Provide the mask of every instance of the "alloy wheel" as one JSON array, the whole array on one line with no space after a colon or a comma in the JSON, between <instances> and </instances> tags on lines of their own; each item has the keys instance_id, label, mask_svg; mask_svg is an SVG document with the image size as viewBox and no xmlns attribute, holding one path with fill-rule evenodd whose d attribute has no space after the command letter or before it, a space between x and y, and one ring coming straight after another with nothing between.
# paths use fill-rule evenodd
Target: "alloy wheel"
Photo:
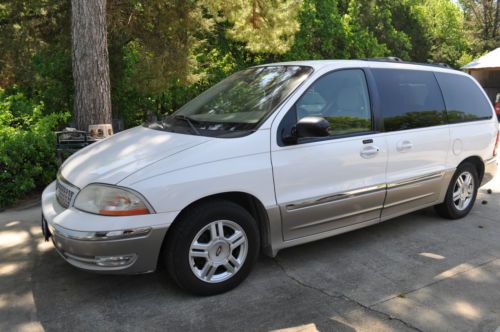
<instances>
[{"instance_id":1,"label":"alloy wheel","mask_svg":"<svg viewBox=\"0 0 500 332\"><path fill-rule=\"evenodd\" d=\"M474 194L474 178L470 172L465 171L458 176L454 185L453 194L452 198L456 209L460 211L467 209L471 202L473 198Z\"/></svg>"},{"instance_id":2,"label":"alloy wheel","mask_svg":"<svg viewBox=\"0 0 500 332\"><path fill-rule=\"evenodd\" d=\"M242 227L233 221L225 220L218 220L208 224L196 234L191 244L189 251L189 261L192 272L202 281L210 283L218 283L227 280L237 273L244 263L247 255L248 247L248 240L245 232Z\"/></svg>"}]
</instances>

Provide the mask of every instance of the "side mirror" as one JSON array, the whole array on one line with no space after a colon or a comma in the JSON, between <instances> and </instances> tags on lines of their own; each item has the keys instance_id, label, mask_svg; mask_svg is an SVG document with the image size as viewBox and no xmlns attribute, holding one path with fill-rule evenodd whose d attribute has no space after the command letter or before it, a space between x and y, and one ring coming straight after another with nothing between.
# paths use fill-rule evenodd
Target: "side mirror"
<instances>
[{"instance_id":1,"label":"side mirror","mask_svg":"<svg viewBox=\"0 0 500 332\"><path fill-rule=\"evenodd\" d=\"M325 119L321 117L304 117L297 122L296 129L296 134L298 138L315 137L324 137L329 136L330 123Z\"/></svg>"},{"instance_id":2,"label":"side mirror","mask_svg":"<svg viewBox=\"0 0 500 332\"><path fill-rule=\"evenodd\" d=\"M329 132L330 126L329 122L325 119L321 117L305 117L300 119L294 127L289 130L289 134L283 136L283 142L286 144L296 144L299 138L305 138L324 137L329 136Z\"/></svg>"}]
</instances>

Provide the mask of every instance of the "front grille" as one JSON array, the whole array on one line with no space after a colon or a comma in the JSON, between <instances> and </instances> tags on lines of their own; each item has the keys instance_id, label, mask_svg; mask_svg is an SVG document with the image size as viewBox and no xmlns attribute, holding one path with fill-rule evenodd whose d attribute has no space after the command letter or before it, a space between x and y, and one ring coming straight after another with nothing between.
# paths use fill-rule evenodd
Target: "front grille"
<instances>
[{"instance_id":1,"label":"front grille","mask_svg":"<svg viewBox=\"0 0 500 332\"><path fill-rule=\"evenodd\" d=\"M72 201L75 192L69 188L71 187L69 186L62 181L62 180L58 178L56 184L56 197L59 204L65 208L69 207Z\"/></svg>"}]
</instances>

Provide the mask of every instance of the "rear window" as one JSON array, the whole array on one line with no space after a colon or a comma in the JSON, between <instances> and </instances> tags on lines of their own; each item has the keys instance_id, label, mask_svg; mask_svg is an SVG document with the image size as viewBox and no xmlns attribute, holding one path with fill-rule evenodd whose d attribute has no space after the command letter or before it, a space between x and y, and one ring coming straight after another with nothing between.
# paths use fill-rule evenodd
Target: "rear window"
<instances>
[{"instance_id":1,"label":"rear window","mask_svg":"<svg viewBox=\"0 0 500 332\"><path fill-rule=\"evenodd\" d=\"M449 123L455 123L487 119L492 118L492 111L490 103L481 90L473 80L466 76L443 73L435 73L444 97L447 110Z\"/></svg>"},{"instance_id":2,"label":"rear window","mask_svg":"<svg viewBox=\"0 0 500 332\"><path fill-rule=\"evenodd\" d=\"M426 71L387 69L372 69L381 99L381 105L384 121L384 126L386 131L394 131L441 125L446 124L446 116L444 102L438 85L433 73Z\"/></svg>"}]
</instances>

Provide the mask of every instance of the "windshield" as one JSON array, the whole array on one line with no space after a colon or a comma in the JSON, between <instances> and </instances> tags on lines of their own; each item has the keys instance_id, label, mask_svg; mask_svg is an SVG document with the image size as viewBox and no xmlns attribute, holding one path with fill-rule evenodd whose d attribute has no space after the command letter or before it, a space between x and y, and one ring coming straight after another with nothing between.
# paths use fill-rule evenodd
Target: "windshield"
<instances>
[{"instance_id":1,"label":"windshield","mask_svg":"<svg viewBox=\"0 0 500 332\"><path fill-rule=\"evenodd\" d=\"M187 131L192 134L214 136L231 136L238 132L254 130L266 116L272 112L297 86L305 80L312 71L311 67L276 65L250 68L236 73L227 78L204 92L186 104L173 114L167 117L161 122L162 130L176 131L176 127L181 127L183 131ZM156 129L160 129L157 124Z\"/></svg>"}]
</instances>

